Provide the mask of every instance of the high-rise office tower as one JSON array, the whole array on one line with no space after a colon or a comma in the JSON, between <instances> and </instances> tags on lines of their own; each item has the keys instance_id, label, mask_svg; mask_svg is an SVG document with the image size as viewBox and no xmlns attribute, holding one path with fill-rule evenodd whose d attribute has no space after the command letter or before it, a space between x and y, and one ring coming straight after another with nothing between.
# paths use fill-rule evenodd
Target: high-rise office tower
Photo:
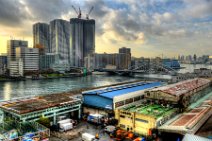
<instances>
[{"instance_id":1,"label":"high-rise office tower","mask_svg":"<svg viewBox=\"0 0 212 141\"><path fill-rule=\"evenodd\" d=\"M49 53L50 51L50 41L49 28L49 24L43 23L37 23L33 25L33 38L34 48L39 48L39 52L41 56L42 55L45 53Z\"/></svg>"},{"instance_id":2,"label":"high-rise office tower","mask_svg":"<svg viewBox=\"0 0 212 141\"><path fill-rule=\"evenodd\" d=\"M83 50L84 48L83 53L84 57L88 56L90 54L94 54L95 52L95 20L91 19L86 19L88 20L84 20L83 36Z\"/></svg>"},{"instance_id":3,"label":"high-rise office tower","mask_svg":"<svg viewBox=\"0 0 212 141\"><path fill-rule=\"evenodd\" d=\"M73 66L82 67L83 65L84 60L83 49L83 29L84 29L83 27L84 21L83 19L73 18L71 20L70 18L71 32L71 36L70 40L71 44L70 45L70 56L71 66Z\"/></svg>"},{"instance_id":4,"label":"high-rise office tower","mask_svg":"<svg viewBox=\"0 0 212 141\"><path fill-rule=\"evenodd\" d=\"M28 47L28 42L27 41L17 40L8 40L7 43L7 55L8 59L7 64L8 69L10 65L10 61L15 61L16 57L16 47Z\"/></svg>"},{"instance_id":5,"label":"high-rise office tower","mask_svg":"<svg viewBox=\"0 0 212 141\"><path fill-rule=\"evenodd\" d=\"M50 53L58 54L60 59L55 61L58 62L61 64L70 64L69 50L70 48L70 23L67 21L60 19L56 19L50 22Z\"/></svg>"}]
</instances>

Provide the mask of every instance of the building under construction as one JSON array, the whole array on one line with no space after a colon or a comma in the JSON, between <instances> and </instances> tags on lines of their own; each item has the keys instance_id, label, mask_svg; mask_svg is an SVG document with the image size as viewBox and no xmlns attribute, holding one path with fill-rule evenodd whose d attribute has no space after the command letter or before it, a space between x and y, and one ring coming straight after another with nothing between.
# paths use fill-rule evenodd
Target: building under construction
<instances>
[{"instance_id":1,"label":"building under construction","mask_svg":"<svg viewBox=\"0 0 212 141\"><path fill-rule=\"evenodd\" d=\"M19 99L3 102L0 103L0 109L3 114L2 113L3 119L7 117L11 117L17 121L23 122L30 121L36 121L41 117L46 117L50 118L53 122L53 124L56 124L57 117L63 115L75 116L76 118L80 118L81 114L81 100L70 96L71 95L65 94L50 94L52 95L38 96L30 98Z\"/></svg>"}]
</instances>

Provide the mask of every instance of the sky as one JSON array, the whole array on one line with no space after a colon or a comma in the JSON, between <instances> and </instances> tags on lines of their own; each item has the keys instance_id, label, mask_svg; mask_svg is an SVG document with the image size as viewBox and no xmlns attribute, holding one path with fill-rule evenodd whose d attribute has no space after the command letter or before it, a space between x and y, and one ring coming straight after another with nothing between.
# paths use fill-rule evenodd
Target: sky
<instances>
[{"instance_id":1,"label":"sky","mask_svg":"<svg viewBox=\"0 0 212 141\"><path fill-rule=\"evenodd\" d=\"M186 55L191 54L204 55L202 54L212 55L212 0L0 0L0 53L6 53L6 43L10 38L25 40L29 41L29 46L33 47L32 29L32 25L37 22L44 22L48 23L54 19L64 19L69 21L72 18L78 17L72 8L72 4L76 7L81 7L82 12L83 19L93 5L95 9L91 12L90 17L96 20L96 43L95 45L97 53L116 53L120 47L127 47L131 48L132 55L136 57L155 57L157 56L176 57L180 54Z\"/></svg>"}]
</instances>

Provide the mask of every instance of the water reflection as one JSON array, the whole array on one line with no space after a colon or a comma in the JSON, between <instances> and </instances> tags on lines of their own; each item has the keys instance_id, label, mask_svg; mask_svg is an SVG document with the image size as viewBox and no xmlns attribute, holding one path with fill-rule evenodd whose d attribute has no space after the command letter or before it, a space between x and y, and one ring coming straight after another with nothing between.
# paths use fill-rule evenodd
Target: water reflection
<instances>
[{"instance_id":1,"label":"water reflection","mask_svg":"<svg viewBox=\"0 0 212 141\"><path fill-rule=\"evenodd\" d=\"M0 100L8 100L12 98L28 96L31 96L43 94L47 94L70 91L81 88L92 87L97 86L101 86L105 85L114 84L118 82L131 81L139 79L140 78L135 78L116 76L108 76L98 75L94 75L92 76L81 77L71 78L54 79L42 80L29 80L25 81L9 82L0 82Z\"/></svg>"},{"instance_id":2,"label":"water reflection","mask_svg":"<svg viewBox=\"0 0 212 141\"><path fill-rule=\"evenodd\" d=\"M11 85L9 83L5 83L4 88L3 86L4 96L4 100L9 100L11 97L11 91L12 93Z\"/></svg>"}]
</instances>

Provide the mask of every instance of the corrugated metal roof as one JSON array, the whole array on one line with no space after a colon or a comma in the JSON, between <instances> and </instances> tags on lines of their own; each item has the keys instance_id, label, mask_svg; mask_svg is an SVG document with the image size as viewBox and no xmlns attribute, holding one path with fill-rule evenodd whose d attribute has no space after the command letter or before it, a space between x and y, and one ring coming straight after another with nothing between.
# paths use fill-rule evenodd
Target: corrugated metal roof
<instances>
[{"instance_id":1,"label":"corrugated metal roof","mask_svg":"<svg viewBox=\"0 0 212 141\"><path fill-rule=\"evenodd\" d=\"M128 85L124 85L120 86L115 89L113 87L106 89L100 89L92 91L88 91L88 93L84 92L83 95L84 101L83 103L87 105L89 105L95 107L106 109L112 109L113 105L113 98L116 96L122 95L133 92L138 91L139 91L154 87L159 86L163 83L159 82L155 82L149 83L139 82L138 84L136 83L137 84ZM98 91L98 93L95 92Z\"/></svg>"},{"instance_id":2,"label":"corrugated metal roof","mask_svg":"<svg viewBox=\"0 0 212 141\"><path fill-rule=\"evenodd\" d=\"M212 141L212 139L209 139L195 135L191 134L186 134L183 139L182 141Z\"/></svg>"},{"instance_id":3,"label":"corrugated metal roof","mask_svg":"<svg viewBox=\"0 0 212 141\"><path fill-rule=\"evenodd\" d=\"M112 110L113 101L114 100L110 99L97 95L85 95L84 97L84 101L83 103L90 106L101 108L105 109L109 109Z\"/></svg>"},{"instance_id":4,"label":"corrugated metal roof","mask_svg":"<svg viewBox=\"0 0 212 141\"><path fill-rule=\"evenodd\" d=\"M161 82L155 82L151 83L144 83L141 85L129 88L124 88L119 90L108 92L106 92L99 95L109 98L111 98L111 99L116 96L122 95L124 94L133 92L142 90L158 86L162 85L161 84Z\"/></svg>"},{"instance_id":5,"label":"corrugated metal roof","mask_svg":"<svg viewBox=\"0 0 212 141\"><path fill-rule=\"evenodd\" d=\"M116 86L107 87L99 89L98 89L87 91L82 92L82 94L100 94L113 91L116 91L129 88L139 86L144 84L148 84L144 82L137 82L135 83L126 84L122 85Z\"/></svg>"}]
</instances>

